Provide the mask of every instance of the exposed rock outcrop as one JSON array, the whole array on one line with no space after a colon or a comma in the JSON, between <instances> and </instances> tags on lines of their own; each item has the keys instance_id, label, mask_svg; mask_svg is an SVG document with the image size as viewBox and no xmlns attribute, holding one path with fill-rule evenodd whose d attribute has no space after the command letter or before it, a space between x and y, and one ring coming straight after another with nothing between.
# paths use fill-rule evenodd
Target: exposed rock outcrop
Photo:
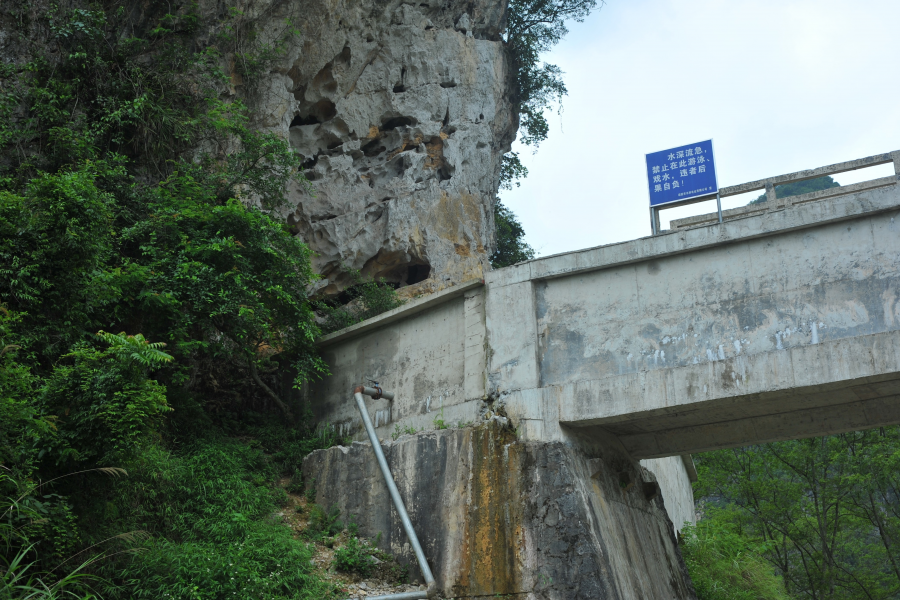
<instances>
[{"instance_id":1,"label":"exposed rock outcrop","mask_svg":"<svg viewBox=\"0 0 900 600\"><path fill-rule=\"evenodd\" d=\"M280 135L303 157L305 172L314 187L312 193L300 184L289 190L289 206L281 216L314 251L313 268L323 276L314 293L332 296L353 282L346 269L360 269L365 276L382 277L401 286L415 285L406 294L437 289L479 277L487 266L493 240L493 200L497 192L501 158L514 139L518 121L508 99L509 72L501 35L505 20L506 0L241 0L226 3L202 0L170 3L125 2L121 7L130 35L151 37L153 28L174 21L179 32L194 38L196 49L221 46L223 68L230 73L230 82L223 82L222 93L245 101L255 118L253 125ZM23 22L0 17L0 47L7 63L28 60L28 49L15 41ZM38 39L45 34L40 19L24 18L28 38ZM27 11L34 15L49 11L50 2L38 0ZM250 66L240 55L253 56Z\"/></svg>"},{"instance_id":2,"label":"exposed rock outcrop","mask_svg":"<svg viewBox=\"0 0 900 600\"><path fill-rule=\"evenodd\" d=\"M314 268L323 275L317 291L328 296L337 293L350 282L342 268L360 269L366 276L383 277L402 286L418 284L414 290L433 290L482 275L493 240L492 202L498 186L500 158L514 138L517 121L506 98L507 66L500 36L506 5L503 0L393 2L327 2L323 0L305 0L271 8L259 22L275 25L283 17L292 16L300 30L289 46L280 72L272 73L261 88L251 92L251 102L262 126L283 134L304 158L305 171L316 191L311 195L298 186L290 195L293 210L283 216L316 253Z\"/></svg>"},{"instance_id":3,"label":"exposed rock outcrop","mask_svg":"<svg viewBox=\"0 0 900 600\"><path fill-rule=\"evenodd\" d=\"M682 558L654 476L609 444L590 457L571 446L556 442L520 442L507 430L493 424L402 437L383 446L391 468L444 597L469 598L511 594L528 600L668 598L696 598ZM316 489L316 502L327 507L336 503L345 517L354 514L361 535L373 537L382 532L381 545L409 565L411 574L420 573L369 445L357 442L350 447L338 447L312 453L303 462L304 482Z\"/></svg>"}]
</instances>

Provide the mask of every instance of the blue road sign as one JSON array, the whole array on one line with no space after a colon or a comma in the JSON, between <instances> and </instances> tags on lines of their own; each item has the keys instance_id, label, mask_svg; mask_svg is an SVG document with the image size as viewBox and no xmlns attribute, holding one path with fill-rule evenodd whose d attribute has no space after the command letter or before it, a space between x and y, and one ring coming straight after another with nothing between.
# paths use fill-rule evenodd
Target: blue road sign
<instances>
[{"instance_id":1,"label":"blue road sign","mask_svg":"<svg viewBox=\"0 0 900 600\"><path fill-rule=\"evenodd\" d=\"M713 152L712 139L700 142L652 153L646 155L646 165L650 196L650 206L655 207L683 202L700 197L715 195L718 189Z\"/></svg>"}]
</instances>

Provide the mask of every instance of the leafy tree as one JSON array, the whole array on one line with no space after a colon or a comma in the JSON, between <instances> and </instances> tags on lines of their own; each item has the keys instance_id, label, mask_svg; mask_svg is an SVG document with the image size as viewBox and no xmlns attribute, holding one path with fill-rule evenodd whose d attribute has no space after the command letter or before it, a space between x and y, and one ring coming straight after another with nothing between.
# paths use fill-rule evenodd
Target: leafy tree
<instances>
[{"instance_id":1,"label":"leafy tree","mask_svg":"<svg viewBox=\"0 0 900 600\"><path fill-rule=\"evenodd\" d=\"M825 176L817 178L775 186L776 197L779 198L809 193L841 186L830 176ZM762 194L754 200L747 204L751 205L766 202L766 194Z\"/></svg>"},{"instance_id":2,"label":"leafy tree","mask_svg":"<svg viewBox=\"0 0 900 600\"><path fill-rule=\"evenodd\" d=\"M567 20L583 21L597 5L597 0L511 0L508 7L506 44L511 70L512 101L520 120L521 141L525 144L536 147L548 136L549 128L544 112L555 103L560 103L567 90L562 78L562 72L557 66L540 61L540 55L555 46L569 32L565 24ZM527 175L527 171L521 163L516 153L510 152L503 157L501 165L501 187L508 189L518 179Z\"/></svg>"},{"instance_id":3,"label":"leafy tree","mask_svg":"<svg viewBox=\"0 0 900 600\"><path fill-rule=\"evenodd\" d=\"M582 22L597 5L597 0L510 0L507 13L506 48L511 70L511 97L519 122L520 142L536 148L548 136L549 126L544 113L554 104L561 104L562 98L567 92L559 66L540 61L540 56L561 41L568 32L565 23L570 20ZM524 240L524 232L514 213L497 201L495 205L495 233L497 248L491 258L491 264L496 268L534 258L535 252ZM522 163L518 153L510 151L501 158L500 189L510 189L529 173Z\"/></svg>"},{"instance_id":4,"label":"leafy tree","mask_svg":"<svg viewBox=\"0 0 900 600\"><path fill-rule=\"evenodd\" d=\"M900 428L888 428L707 453L699 457L700 480L694 494L723 509L719 516L729 521L736 530L765 545L764 557L783 575L788 590L792 595L817 599L889 598L900 594L900 549L897 545L900 532Z\"/></svg>"},{"instance_id":5,"label":"leafy tree","mask_svg":"<svg viewBox=\"0 0 900 600\"><path fill-rule=\"evenodd\" d=\"M54 10L46 18L43 39L22 38L34 57L28 63L4 67L0 110L9 116L0 127L0 255L0 292L9 307L21 316L16 343L27 348L43 370L78 344L96 344L97 329L139 331L152 340L165 341L175 359L157 377L195 391L257 390L290 417L291 409L264 379L281 365L293 367L299 383L325 371L312 343L319 332L305 291L313 278L308 248L269 213L283 203L287 182L299 179L299 158L282 138L252 130L247 107L240 100L222 101L223 74L218 71L222 48L240 51L240 27L228 21L200 52L195 51L196 7L188 4L179 15L164 14L155 27L129 21L124 11L91 9ZM262 60L243 52L241 62L246 71Z\"/></svg>"},{"instance_id":6,"label":"leafy tree","mask_svg":"<svg viewBox=\"0 0 900 600\"><path fill-rule=\"evenodd\" d=\"M515 215L497 199L494 205L494 214L497 246L490 258L493 268L499 268L512 265L535 257L535 250L524 240L525 232Z\"/></svg>"}]
</instances>

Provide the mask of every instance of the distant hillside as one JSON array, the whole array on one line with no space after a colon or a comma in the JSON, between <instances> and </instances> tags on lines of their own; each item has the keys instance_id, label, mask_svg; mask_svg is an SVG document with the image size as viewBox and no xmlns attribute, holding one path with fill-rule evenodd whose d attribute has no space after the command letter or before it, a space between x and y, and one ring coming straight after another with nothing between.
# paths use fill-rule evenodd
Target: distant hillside
<instances>
[{"instance_id":1,"label":"distant hillside","mask_svg":"<svg viewBox=\"0 0 900 600\"><path fill-rule=\"evenodd\" d=\"M841 186L830 176L823 177L776 186L776 197L779 198L790 196L803 194L832 188ZM762 194L757 198L749 203L748 205L758 204L766 202L766 195Z\"/></svg>"}]
</instances>

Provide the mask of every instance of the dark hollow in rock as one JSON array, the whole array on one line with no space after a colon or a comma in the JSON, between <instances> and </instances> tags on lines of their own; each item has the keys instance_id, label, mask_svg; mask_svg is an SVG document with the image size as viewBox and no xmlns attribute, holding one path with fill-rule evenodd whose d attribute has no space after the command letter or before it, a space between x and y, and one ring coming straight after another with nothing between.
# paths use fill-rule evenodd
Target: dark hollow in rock
<instances>
[{"instance_id":1,"label":"dark hollow in rock","mask_svg":"<svg viewBox=\"0 0 900 600\"><path fill-rule=\"evenodd\" d=\"M384 121L381 128L383 131L387 131L395 129L399 127L406 127L418 125L418 121L414 117L400 116Z\"/></svg>"},{"instance_id":2,"label":"dark hollow in rock","mask_svg":"<svg viewBox=\"0 0 900 600\"><path fill-rule=\"evenodd\" d=\"M430 276L431 266L428 264L412 264L407 269L406 284L411 285L425 280Z\"/></svg>"},{"instance_id":3,"label":"dark hollow in rock","mask_svg":"<svg viewBox=\"0 0 900 600\"><path fill-rule=\"evenodd\" d=\"M386 151L386 147L380 144L380 141L376 139L361 147L361 149L366 157L373 157Z\"/></svg>"},{"instance_id":4,"label":"dark hollow in rock","mask_svg":"<svg viewBox=\"0 0 900 600\"><path fill-rule=\"evenodd\" d=\"M333 119L337 114L337 110L335 104L330 100L326 99L322 99L308 108L308 112L304 115L298 114L291 122L290 127L319 124Z\"/></svg>"}]
</instances>

